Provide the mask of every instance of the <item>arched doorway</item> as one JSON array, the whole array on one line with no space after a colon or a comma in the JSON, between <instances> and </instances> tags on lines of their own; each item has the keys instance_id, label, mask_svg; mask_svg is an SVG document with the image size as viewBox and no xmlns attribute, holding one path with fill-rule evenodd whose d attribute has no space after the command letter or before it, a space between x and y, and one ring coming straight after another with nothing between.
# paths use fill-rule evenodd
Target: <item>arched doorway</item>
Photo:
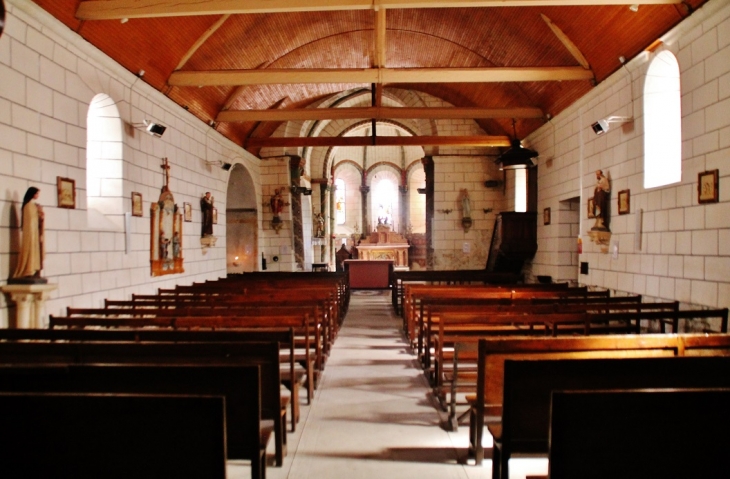
<instances>
[{"instance_id":1,"label":"arched doorway","mask_svg":"<svg viewBox=\"0 0 730 479\"><path fill-rule=\"evenodd\" d=\"M249 172L242 164L238 163L231 168L228 184L226 203L226 225L227 273L239 273L256 271L258 263L258 213L255 188L253 180Z\"/></svg>"}]
</instances>

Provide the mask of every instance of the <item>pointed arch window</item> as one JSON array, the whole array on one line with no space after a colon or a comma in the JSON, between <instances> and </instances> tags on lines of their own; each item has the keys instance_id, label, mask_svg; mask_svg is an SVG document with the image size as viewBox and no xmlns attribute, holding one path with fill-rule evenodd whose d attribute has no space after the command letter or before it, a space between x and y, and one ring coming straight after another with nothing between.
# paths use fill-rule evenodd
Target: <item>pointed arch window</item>
<instances>
[{"instance_id":1,"label":"pointed arch window","mask_svg":"<svg viewBox=\"0 0 730 479\"><path fill-rule=\"evenodd\" d=\"M675 56L669 51L662 51L651 61L647 73L644 88L644 188L651 188L681 182L681 113L680 74L678 62Z\"/></svg>"}]
</instances>

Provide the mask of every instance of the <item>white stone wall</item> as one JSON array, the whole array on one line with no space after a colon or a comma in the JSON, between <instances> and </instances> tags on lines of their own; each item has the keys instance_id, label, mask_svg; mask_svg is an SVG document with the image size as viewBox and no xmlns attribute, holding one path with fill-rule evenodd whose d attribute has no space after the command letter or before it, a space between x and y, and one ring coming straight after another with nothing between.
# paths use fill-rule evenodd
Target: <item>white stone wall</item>
<instances>
[{"instance_id":1,"label":"white stone wall","mask_svg":"<svg viewBox=\"0 0 730 479\"><path fill-rule=\"evenodd\" d=\"M561 202L580 197L579 231L583 241L583 252L579 261L589 263L589 275L578 275L581 283L657 298L713 307L730 306L730 6L726 0L712 0L663 38L663 48L675 54L679 62L682 100L682 180L678 184L647 190L643 189L643 110L642 101L645 73L654 54L644 52L530 137L531 144L541 152L539 170L539 212L547 207L561 212ZM618 255L600 253L599 247L590 242L587 233L594 221L587 219L586 202L593 193L596 169L603 169L611 181L611 243L618 246ZM566 229L557 224L544 226L539 222L540 250L534 261L533 273L564 277L570 251L576 247L577 235L571 240ZM720 180L719 203L702 205L697 202L697 173L719 168ZM589 125L609 115L633 116L635 121L596 137ZM631 214L617 215L617 191L630 189ZM635 247L636 212L641 209L643 214L640 250ZM579 223L566 218L572 229Z\"/></svg>"},{"instance_id":2,"label":"white stone wall","mask_svg":"<svg viewBox=\"0 0 730 479\"><path fill-rule=\"evenodd\" d=\"M6 0L6 26L0 41L0 219L0 282L4 284L16 262L19 208L27 187L36 186L42 190L40 201L46 212L46 258L43 275L59 286L46 306L47 314L63 314L66 306L89 307L100 306L104 298L128 299L132 293L152 293L158 288L225 276L225 203L228 173L220 168L206 165L206 160L224 160L230 163L241 163L248 169L259 189L258 161L114 62L28 0ZM86 121L90 103L98 93L105 93L114 100L124 125L122 153L123 163L122 179L125 211L131 211L131 191L143 193L144 216L131 218L130 251L126 252L124 226L87 211L86 188ZM193 222L184 223L183 253L185 260L185 274L150 277L149 252L150 202L157 199L164 181L161 166L162 157L168 157L171 167L170 188L179 207L188 201L193 206ZM219 239L215 248L203 250L200 245L200 196L210 190L216 199L219 220L213 231ZM56 176L75 179L77 192L77 209L56 208ZM142 119L152 119L168 127L162 138L156 138L128 125L142 123ZM4 296L0 301L0 327L8 325L8 305Z\"/></svg>"}]
</instances>

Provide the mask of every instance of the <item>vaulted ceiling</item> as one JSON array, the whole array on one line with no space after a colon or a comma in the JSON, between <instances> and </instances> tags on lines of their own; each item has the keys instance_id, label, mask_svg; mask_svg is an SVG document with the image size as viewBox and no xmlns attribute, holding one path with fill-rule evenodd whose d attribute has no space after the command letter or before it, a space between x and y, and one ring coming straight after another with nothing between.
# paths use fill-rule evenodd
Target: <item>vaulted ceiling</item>
<instances>
[{"instance_id":1,"label":"vaulted ceiling","mask_svg":"<svg viewBox=\"0 0 730 479\"><path fill-rule=\"evenodd\" d=\"M621 67L620 56L629 61L702 4L705 0L649 0L634 5L615 0L210 0L35 0L37 4L133 73L145 70L142 79L233 141L257 155L261 147L278 145L271 135L282 122L290 120L424 118L474 118L487 135L481 144L512 135L514 118L518 137L526 136ZM444 100L454 108L395 108L382 106L383 89L391 87L422 92ZM344 91L372 89L371 108L308 108Z\"/></svg>"}]
</instances>

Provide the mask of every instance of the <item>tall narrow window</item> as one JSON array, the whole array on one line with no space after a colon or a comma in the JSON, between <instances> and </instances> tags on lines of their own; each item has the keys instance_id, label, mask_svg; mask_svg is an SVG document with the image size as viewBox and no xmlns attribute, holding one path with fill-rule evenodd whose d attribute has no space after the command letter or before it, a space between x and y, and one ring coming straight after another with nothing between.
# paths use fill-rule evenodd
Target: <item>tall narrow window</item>
<instances>
[{"instance_id":1,"label":"tall narrow window","mask_svg":"<svg viewBox=\"0 0 730 479\"><path fill-rule=\"evenodd\" d=\"M527 169L515 169L515 201L514 212L527 212Z\"/></svg>"},{"instance_id":2,"label":"tall narrow window","mask_svg":"<svg viewBox=\"0 0 730 479\"><path fill-rule=\"evenodd\" d=\"M346 220L345 210L346 206L345 184L344 180L340 179L335 179L335 219L337 225L344 225Z\"/></svg>"},{"instance_id":3,"label":"tall narrow window","mask_svg":"<svg viewBox=\"0 0 730 479\"><path fill-rule=\"evenodd\" d=\"M675 183L681 181L681 107L679 66L675 56L670 51L662 51L652 60L647 73L644 89L644 188L650 188Z\"/></svg>"}]
</instances>

